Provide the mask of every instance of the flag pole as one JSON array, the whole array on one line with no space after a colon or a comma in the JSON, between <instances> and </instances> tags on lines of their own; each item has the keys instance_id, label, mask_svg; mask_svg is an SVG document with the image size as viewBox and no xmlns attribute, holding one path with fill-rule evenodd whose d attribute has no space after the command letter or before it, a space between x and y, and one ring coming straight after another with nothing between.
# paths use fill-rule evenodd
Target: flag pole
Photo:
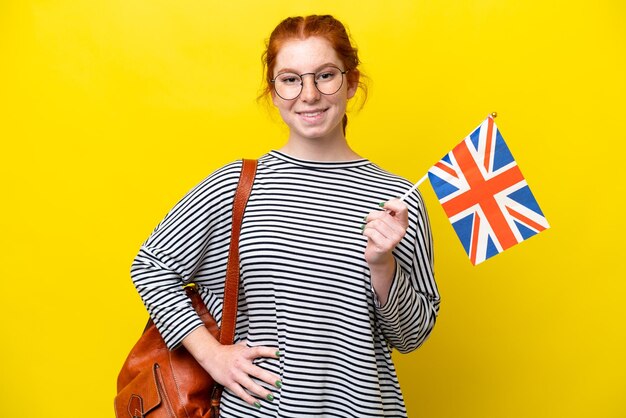
<instances>
[{"instance_id":1,"label":"flag pole","mask_svg":"<svg viewBox=\"0 0 626 418\"><path fill-rule=\"evenodd\" d=\"M428 173L425 175L407 191L407 192L398 200L403 201L414 191L427 179L428 175Z\"/></svg>"}]
</instances>

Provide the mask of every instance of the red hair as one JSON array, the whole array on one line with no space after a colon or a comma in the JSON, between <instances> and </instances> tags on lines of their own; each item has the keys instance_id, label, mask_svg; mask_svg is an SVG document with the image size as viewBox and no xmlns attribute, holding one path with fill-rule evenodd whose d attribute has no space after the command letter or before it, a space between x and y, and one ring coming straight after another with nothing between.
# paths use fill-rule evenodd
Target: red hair
<instances>
[{"instance_id":1,"label":"red hair","mask_svg":"<svg viewBox=\"0 0 626 418\"><path fill-rule=\"evenodd\" d=\"M273 86L272 81L276 58L284 43L290 40L297 39L303 40L312 37L319 37L327 40L333 47L347 72L346 75L348 83L351 84L358 81L360 87L366 96L366 87L360 80L358 67L360 63L357 48L353 46L346 29L342 23L330 15L311 15L285 18L273 31L266 45L266 49L262 56L265 76L264 87L261 97L272 95ZM347 115L344 115L343 122L344 134L347 123Z\"/></svg>"}]
</instances>

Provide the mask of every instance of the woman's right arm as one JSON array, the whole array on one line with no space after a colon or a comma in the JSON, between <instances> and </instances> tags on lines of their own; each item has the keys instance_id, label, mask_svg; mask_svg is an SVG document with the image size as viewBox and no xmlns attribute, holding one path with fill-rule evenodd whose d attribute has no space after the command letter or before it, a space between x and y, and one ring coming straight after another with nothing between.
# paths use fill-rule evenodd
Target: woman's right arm
<instances>
[{"instance_id":1,"label":"woman's right arm","mask_svg":"<svg viewBox=\"0 0 626 418\"><path fill-rule=\"evenodd\" d=\"M252 381L251 375L274 386L279 379L251 363L256 357L276 357L276 349L261 347L249 348L244 344L222 346L207 330L193 308L183 289L183 284L193 281L195 273L203 260L211 240L229 239L230 230L230 213L222 208L231 207L240 172L241 162L231 164L215 172L192 190L171 210L142 246L132 265L131 274L133 282L168 348L173 349L182 344L218 383L222 384L246 401L254 405L254 400L243 388L250 390L254 394L266 398L269 392Z\"/></svg>"}]
</instances>

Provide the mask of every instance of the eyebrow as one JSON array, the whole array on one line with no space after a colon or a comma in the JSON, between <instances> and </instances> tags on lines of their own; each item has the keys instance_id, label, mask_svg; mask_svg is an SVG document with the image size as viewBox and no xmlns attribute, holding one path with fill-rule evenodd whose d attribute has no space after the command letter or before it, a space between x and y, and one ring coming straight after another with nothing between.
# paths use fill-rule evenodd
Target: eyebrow
<instances>
[{"instance_id":1,"label":"eyebrow","mask_svg":"<svg viewBox=\"0 0 626 418\"><path fill-rule=\"evenodd\" d=\"M274 73L277 75L284 73L306 74L310 73L310 72L306 72L302 73L292 68L286 67L288 68L282 68ZM339 64L336 64L332 62L328 62L320 65L313 71L312 72L315 73L322 69L326 67L332 66L335 67L340 68Z\"/></svg>"}]
</instances>

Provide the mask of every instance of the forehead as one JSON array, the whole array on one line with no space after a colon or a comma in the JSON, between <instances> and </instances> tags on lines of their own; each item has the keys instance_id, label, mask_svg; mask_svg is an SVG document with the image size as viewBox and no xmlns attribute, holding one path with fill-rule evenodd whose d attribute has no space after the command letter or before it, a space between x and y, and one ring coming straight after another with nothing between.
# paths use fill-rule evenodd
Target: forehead
<instances>
[{"instance_id":1,"label":"forehead","mask_svg":"<svg viewBox=\"0 0 626 418\"><path fill-rule=\"evenodd\" d=\"M340 66L341 62L334 48L326 39L319 37L311 37L304 39L294 39L286 41L281 47L277 55L274 70L275 74L286 69L301 72L308 72L317 70L319 67L329 63Z\"/></svg>"}]
</instances>

